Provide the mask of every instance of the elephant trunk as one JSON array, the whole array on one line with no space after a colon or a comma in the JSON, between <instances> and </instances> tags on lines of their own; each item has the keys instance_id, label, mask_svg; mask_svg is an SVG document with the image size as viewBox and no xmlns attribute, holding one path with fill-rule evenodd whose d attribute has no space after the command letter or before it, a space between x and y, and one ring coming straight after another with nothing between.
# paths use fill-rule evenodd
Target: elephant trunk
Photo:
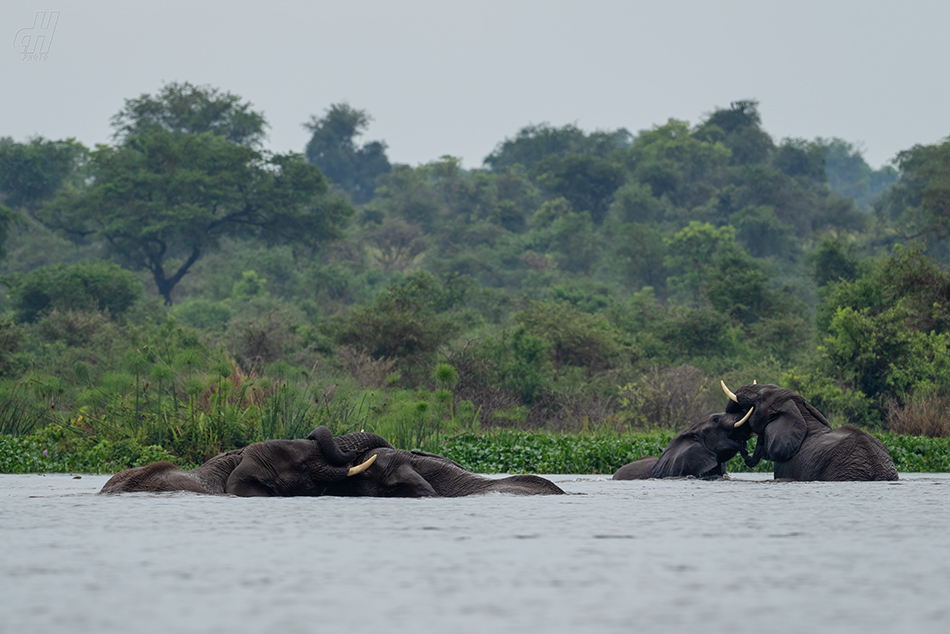
<instances>
[{"instance_id":1,"label":"elephant trunk","mask_svg":"<svg viewBox=\"0 0 950 634\"><path fill-rule=\"evenodd\" d=\"M762 459L764 453L765 447L763 436L760 435L757 440L756 446L750 459L748 455L747 451L741 450L740 452L747 467L751 468L755 468Z\"/></svg>"},{"instance_id":2,"label":"elephant trunk","mask_svg":"<svg viewBox=\"0 0 950 634\"><path fill-rule=\"evenodd\" d=\"M324 426L319 426L308 435L307 439L317 442L323 456L330 465L339 467L348 464L354 460L357 455L357 451L349 451L341 450L335 442L329 429Z\"/></svg>"}]
</instances>

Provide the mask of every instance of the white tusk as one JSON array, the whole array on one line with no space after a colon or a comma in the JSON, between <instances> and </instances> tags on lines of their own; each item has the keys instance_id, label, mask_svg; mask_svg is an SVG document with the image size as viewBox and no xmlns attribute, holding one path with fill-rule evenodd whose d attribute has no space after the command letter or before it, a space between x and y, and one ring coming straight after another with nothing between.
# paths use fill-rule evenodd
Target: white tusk
<instances>
[{"instance_id":1,"label":"white tusk","mask_svg":"<svg viewBox=\"0 0 950 634\"><path fill-rule=\"evenodd\" d=\"M371 458L360 464L349 469L347 476L349 477L361 473L370 467L374 462L378 454L374 454Z\"/></svg>"},{"instance_id":2,"label":"white tusk","mask_svg":"<svg viewBox=\"0 0 950 634\"><path fill-rule=\"evenodd\" d=\"M725 383L721 379L721 384L722 388L727 396L734 402L738 403L736 395L726 387Z\"/></svg>"},{"instance_id":3,"label":"white tusk","mask_svg":"<svg viewBox=\"0 0 950 634\"><path fill-rule=\"evenodd\" d=\"M744 424L750 417L754 410L753 406L742 419L734 424L734 428L737 428Z\"/></svg>"},{"instance_id":4,"label":"white tusk","mask_svg":"<svg viewBox=\"0 0 950 634\"><path fill-rule=\"evenodd\" d=\"M754 378L753 383L754 386L755 384L756 386L757 382Z\"/></svg>"}]
</instances>

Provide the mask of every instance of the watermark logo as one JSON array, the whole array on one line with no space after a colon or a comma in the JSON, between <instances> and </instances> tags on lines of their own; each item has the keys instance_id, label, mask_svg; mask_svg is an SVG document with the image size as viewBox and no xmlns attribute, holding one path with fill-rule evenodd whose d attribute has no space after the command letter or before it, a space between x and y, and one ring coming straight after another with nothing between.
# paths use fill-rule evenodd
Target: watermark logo
<instances>
[{"instance_id":1,"label":"watermark logo","mask_svg":"<svg viewBox=\"0 0 950 634\"><path fill-rule=\"evenodd\" d=\"M23 56L23 61L43 61L47 59L54 33L60 15L59 11L43 11L37 11L32 28L22 28L16 32L14 43L15 50Z\"/></svg>"}]
</instances>

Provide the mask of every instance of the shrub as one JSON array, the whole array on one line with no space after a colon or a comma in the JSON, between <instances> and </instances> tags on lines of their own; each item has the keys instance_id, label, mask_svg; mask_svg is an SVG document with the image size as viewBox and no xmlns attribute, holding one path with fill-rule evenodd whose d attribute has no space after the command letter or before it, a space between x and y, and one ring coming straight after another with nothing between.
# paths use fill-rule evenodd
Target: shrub
<instances>
[{"instance_id":1,"label":"shrub","mask_svg":"<svg viewBox=\"0 0 950 634\"><path fill-rule=\"evenodd\" d=\"M663 368L654 366L642 375L638 381L628 384L620 389L618 416L624 427L630 429L683 428L697 421L708 412L713 411L717 394L711 390L711 382L698 368L688 365Z\"/></svg>"},{"instance_id":2,"label":"shrub","mask_svg":"<svg viewBox=\"0 0 950 634\"><path fill-rule=\"evenodd\" d=\"M950 437L950 396L933 391L927 393L917 394L902 405L893 400L888 401L887 416L887 427L890 432L901 435L936 437Z\"/></svg>"},{"instance_id":3,"label":"shrub","mask_svg":"<svg viewBox=\"0 0 950 634\"><path fill-rule=\"evenodd\" d=\"M111 262L95 261L71 265L57 264L38 268L28 273L12 277L8 283L10 296L18 321L29 322L36 320L39 314L56 309L63 311L77 310L94 311L109 311L113 316L125 312L143 293L142 282L136 275Z\"/></svg>"}]
</instances>

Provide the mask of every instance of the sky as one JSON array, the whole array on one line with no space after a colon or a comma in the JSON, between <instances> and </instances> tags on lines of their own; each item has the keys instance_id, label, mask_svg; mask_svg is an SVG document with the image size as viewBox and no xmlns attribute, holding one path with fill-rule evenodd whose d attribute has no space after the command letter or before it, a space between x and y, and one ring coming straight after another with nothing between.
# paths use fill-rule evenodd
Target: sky
<instances>
[{"instance_id":1,"label":"sky","mask_svg":"<svg viewBox=\"0 0 950 634\"><path fill-rule=\"evenodd\" d=\"M950 136L950 2L939 0L788 1L476 0L378 0L229 2L32 0L1 3L0 12L0 133L21 142L36 134L51 139L75 138L88 146L111 142L110 118L131 98L155 93L167 82L190 82L237 94L264 113L269 125L266 148L276 152L303 151L309 136L301 124L344 100L374 118L361 142L384 140L391 161L419 165L448 154L462 159L466 168L477 168L496 145L529 123L574 124L587 131L626 128L634 133L676 118L696 124L715 109L742 99L757 99L765 130L775 138L839 137L859 147L872 167L879 167L915 144L933 144ZM35 23L39 11L47 21L57 11L55 23Z\"/></svg>"}]
</instances>

